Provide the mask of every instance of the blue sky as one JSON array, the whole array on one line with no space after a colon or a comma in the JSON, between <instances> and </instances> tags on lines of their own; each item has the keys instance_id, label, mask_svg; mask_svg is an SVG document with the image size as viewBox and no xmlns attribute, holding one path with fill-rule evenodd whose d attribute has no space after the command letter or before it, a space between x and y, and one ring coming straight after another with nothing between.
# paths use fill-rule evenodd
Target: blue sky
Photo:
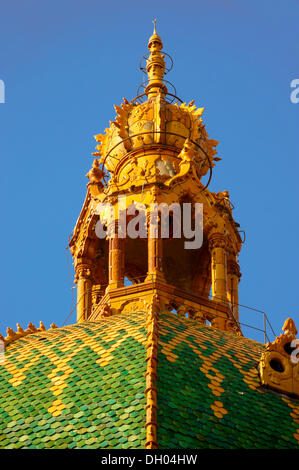
<instances>
[{"instance_id":1,"label":"blue sky","mask_svg":"<svg viewBox=\"0 0 299 470\"><path fill-rule=\"evenodd\" d=\"M29 321L38 324L41 319L47 327L53 322L61 326L71 310L73 276L66 246L84 200L87 180L85 176L92 163L91 153L95 147L94 134L102 132L115 115L113 104L119 104L123 97L133 99L143 77L137 66L141 57L146 51L147 41L152 32L152 18L158 18L158 31L163 40L164 48L174 59L174 68L167 78L176 86L178 97L205 107L204 118L210 136L219 141L219 156L224 159L217 164L210 187L212 191L229 190L235 209L235 218L246 232L246 241L240 257L242 276L240 287L240 303L266 311L277 335L287 315L291 316L299 327L298 246L298 150L299 104L291 104L290 97L292 79L299 78L298 29L299 2L295 0L284 2L265 0L156 1L144 2L131 1L65 0L43 2L37 0L0 2L0 79L5 80L6 100L0 107L1 200L1 305L0 332L4 334L7 326L15 327L17 321L25 328ZM262 327L262 320L257 313L241 308L241 321ZM248 336L261 340L263 336L246 330Z\"/></svg>"}]
</instances>

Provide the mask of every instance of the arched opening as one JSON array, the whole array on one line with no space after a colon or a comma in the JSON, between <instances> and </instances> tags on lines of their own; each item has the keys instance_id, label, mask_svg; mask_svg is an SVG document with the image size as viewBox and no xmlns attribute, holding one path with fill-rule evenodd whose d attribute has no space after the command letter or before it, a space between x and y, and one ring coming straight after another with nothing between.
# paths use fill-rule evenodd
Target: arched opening
<instances>
[{"instance_id":1,"label":"arched opening","mask_svg":"<svg viewBox=\"0 0 299 470\"><path fill-rule=\"evenodd\" d=\"M147 243L147 239L143 239L139 238L133 239L127 237L125 242L124 267L124 276L130 281L130 285L136 284L144 282L147 274L148 266Z\"/></svg>"}]
</instances>

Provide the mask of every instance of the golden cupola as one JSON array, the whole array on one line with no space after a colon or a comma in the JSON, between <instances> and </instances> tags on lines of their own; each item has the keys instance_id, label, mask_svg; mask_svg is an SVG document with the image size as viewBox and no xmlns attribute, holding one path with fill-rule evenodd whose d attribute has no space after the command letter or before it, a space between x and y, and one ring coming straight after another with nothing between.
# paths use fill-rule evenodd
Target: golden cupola
<instances>
[{"instance_id":1,"label":"golden cupola","mask_svg":"<svg viewBox=\"0 0 299 470\"><path fill-rule=\"evenodd\" d=\"M131 101L124 99L121 106L115 106L117 116L104 133L95 136L98 143L92 168L86 175L89 179L87 196L70 242L70 247L74 260L78 296L77 315L78 321L90 320L116 313L144 310L144 305L150 303L153 295L158 296L161 308L178 311L180 315L196 318L203 323L208 322L219 328L240 332L238 320L238 285L240 278L238 256L242 243L237 224L232 217L232 207L227 190L213 194L208 188L215 162L222 159L216 157L217 141L210 139L201 118L204 108L195 106L193 101L188 104L182 102L176 95L169 92L165 75L169 71L168 54L162 51L162 41L155 28L149 41L143 69L147 76L143 92ZM175 237L173 230L174 221L182 223L172 205L182 206L201 204L203 208L202 225L202 244L195 249L185 249L186 235L182 226L182 238ZM152 204L168 206L169 236L162 235L160 224L163 217L159 218L157 236L152 236L149 230L145 234L129 237L127 228L132 221L132 214L142 205L146 210L146 226L149 227L150 209ZM109 232L111 220L98 208L108 204L113 207L117 231ZM105 239L97 237L96 228L99 221L106 225L107 235ZM119 229L121 218L125 213L127 225ZM192 213L190 221L194 224L196 216Z\"/></svg>"},{"instance_id":2,"label":"golden cupola","mask_svg":"<svg viewBox=\"0 0 299 470\"><path fill-rule=\"evenodd\" d=\"M216 152L215 148L218 142L209 138L201 118L204 108L197 108L192 102L188 104L184 103L178 98L169 93L163 79L165 74L165 56L161 51L163 46L162 41L155 28L153 33L148 42L149 56L146 61L147 85L142 95L129 102L125 98L121 106L114 106L117 113L115 121L110 122L110 126L104 133L94 136L99 143L97 148L101 156L101 161L112 176L111 185L111 191L122 190L134 180L136 186L144 184L145 180L146 167L154 158L155 164L148 175L146 181L157 179L164 181L178 173L180 165L188 153L192 160L193 172L198 181L213 168ZM132 174L132 165L135 161L141 170L139 175ZM161 158L157 158L157 153L161 152Z\"/></svg>"}]
</instances>

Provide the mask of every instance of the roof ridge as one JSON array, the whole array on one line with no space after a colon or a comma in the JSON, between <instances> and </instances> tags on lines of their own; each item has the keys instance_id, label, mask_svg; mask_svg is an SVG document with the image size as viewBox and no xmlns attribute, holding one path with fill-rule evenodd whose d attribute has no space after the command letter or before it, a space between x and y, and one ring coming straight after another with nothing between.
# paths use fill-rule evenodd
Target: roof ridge
<instances>
[{"instance_id":1,"label":"roof ridge","mask_svg":"<svg viewBox=\"0 0 299 470\"><path fill-rule=\"evenodd\" d=\"M37 329L33 323L29 322L27 329L25 330L21 327L19 323L17 323L17 331L15 332L12 328L8 327L6 332L8 336L4 337L0 334L0 339L4 344L5 347L18 339L29 335L32 334L43 331L48 331L42 322L43 321L40 321L40 325ZM54 329L58 328L56 324L54 322L50 325L50 329Z\"/></svg>"}]
</instances>

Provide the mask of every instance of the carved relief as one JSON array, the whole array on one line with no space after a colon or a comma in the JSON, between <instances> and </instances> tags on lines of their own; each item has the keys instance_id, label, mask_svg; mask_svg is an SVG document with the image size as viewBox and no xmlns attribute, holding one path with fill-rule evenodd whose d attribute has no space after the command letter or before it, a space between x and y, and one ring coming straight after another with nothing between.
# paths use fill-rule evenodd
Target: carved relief
<instances>
[{"instance_id":1,"label":"carved relief","mask_svg":"<svg viewBox=\"0 0 299 470\"><path fill-rule=\"evenodd\" d=\"M267 343L266 347L266 351L270 352L271 351L276 351L284 356L289 359L288 345L296 338L297 330L294 321L289 317L285 322L282 328L283 332L279 337L277 337L275 341L271 343Z\"/></svg>"},{"instance_id":2,"label":"carved relief","mask_svg":"<svg viewBox=\"0 0 299 470\"><path fill-rule=\"evenodd\" d=\"M225 323L225 329L226 331L230 331L237 334L237 335L242 336L242 334L240 328L236 322L232 319L227 319Z\"/></svg>"},{"instance_id":3,"label":"carved relief","mask_svg":"<svg viewBox=\"0 0 299 470\"><path fill-rule=\"evenodd\" d=\"M197 321L198 323L202 324L206 324L207 317L206 316L202 311L198 310L193 313L190 314L190 318Z\"/></svg>"},{"instance_id":4,"label":"carved relief","mask_svg":"<svg viewBox=\"0 0 299 470\"><path fill-rule=\"evenodd\" d=\"M227 263L227 270L228 274L232 274L237 276L239 278L241 277L240 268L238 263L234 260L228 260Z\"/></svg>"},{"instance_id":5,"label":"carved relief","mask_svg":"<svg viewBox=\"0 0 299 470\"><path fill-rule=\"evenodd\" d=\"M76 267L75 282L76 282L80 279L92 279L92 270L90 265L86 264L78 264Z\"/></svg>"},{"instance_id":6,"label":"carved relief","mask_svg":"<svg viewBox=\"0 0 299 470\"><path fill-rule=\"evenodd\" d=\"M86 174L86 177L89 178L90 182L89 184L91 184L96 183L97 185L99 182L102 188L103 184L101 182L101 181L105 175L105 174L106 173L99 168L99 163L98 159L95 159L92 165L92 167L90 171Z\"/></svg>"},{"instance_id":7,"label":"carved relief","mask_svg":"<svg viewBox=\"0 0 299 470\"><path fill-rule=\"evenodd\" d=\"M134 313L147 310L146 309L147 305L145 300L134 299L124 302L121 306L119 312L123 314L126 313Z\"/></svg>"},{"instance_id":8,"label":"carved relief","mask_svg":"<svg viewBox=\"0 0 299 470\"><path fill-rule=\"evenodd\" d=\"M103 294L103 290L100 284L98 287L96 284L92 289L92 301L93 307L96 307L100 301L101 297Z\"/></svg>"},{"instance_id":9,"label":"carved relief","mask_svg":"<svg viewBox=\"0 0 299 470\"><path fill-rule=\"evenodd\" d=\"M294 358L292 353L296 350L296 346L292 348L292 343L296 338L297 330L293 320L288 318L284 324L283 327L284 334L281 334L273 343L267 343L266 348L261 357L258 368L262 384L280 392L298 396L299 398L299 356L297 353L297 358Z\"/></svg>"},{"instance_id":10,"label":"carved relief","mask_svg":"<svg viewBox=\"0 0 299 470\"><path fill-rule=\"evenodd\" d=\"M209 249L212 250L215 248L220 248L227 249L227 241L224 236L223 234L219 233L215 234L212 234L209 239Z\"/></svg>"},{"instance_id":11,"label":"carved relief","mask_svg":"<svg viewBox=\"0 0 299 470\"><path fill-rule=\"evenodd\" d=\"M104 318L109 317L112 315L112 311L110 305L111 304L106 303L100 311L99 316L100 318Z\"/></svg>"}]
</instances>

